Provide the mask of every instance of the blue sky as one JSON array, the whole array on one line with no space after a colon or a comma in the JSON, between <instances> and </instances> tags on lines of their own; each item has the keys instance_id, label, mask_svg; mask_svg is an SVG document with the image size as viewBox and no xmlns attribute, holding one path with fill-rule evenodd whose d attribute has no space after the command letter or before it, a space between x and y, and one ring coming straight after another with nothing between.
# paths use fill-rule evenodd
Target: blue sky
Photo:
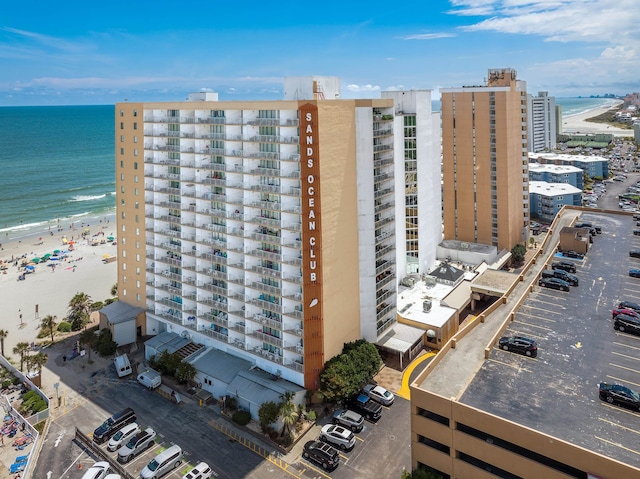
<instances>
[{"instance_id":1,"label":"blue sky","mask_svg":"<svg viewBox=\"0 0 640 479\"><path fill-rule=\"evenodd\" d=\"M118 101L163 101L184 99L191 91L216 90L221 100L248 99L281 99L283 76L329 75L341 77L342 98L379 97L379 91L393 89L432 89L437 100L439 88L482 84L489 68L515 68L532 94L544 89L555 97L621 94L640 90L640 0L432 0L393 2L306 1L288 2L195 0L182 2L160 0L93 2L70 0L59 2L36 0L29 2L5 2L0 15L0 106L26 105L112 104Z\"/></svg>"}]
</instances>

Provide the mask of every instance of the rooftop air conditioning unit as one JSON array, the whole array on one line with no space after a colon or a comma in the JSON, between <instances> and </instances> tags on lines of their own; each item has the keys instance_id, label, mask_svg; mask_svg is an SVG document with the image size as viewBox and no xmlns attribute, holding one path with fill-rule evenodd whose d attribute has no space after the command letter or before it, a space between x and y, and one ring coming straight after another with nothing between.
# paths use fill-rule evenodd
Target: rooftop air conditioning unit
<instances>
[{"instance_id":1,"label":"rooftop air conditioning unit","mask_svg":"<svg viewBox=\"0 0 640 479\"><path fill-rule=\"evenodd\" d=\"M431 311L432 305L432 301L428 299L423 301L423 312L428 313Z\"/></svg>"}]
</instances>

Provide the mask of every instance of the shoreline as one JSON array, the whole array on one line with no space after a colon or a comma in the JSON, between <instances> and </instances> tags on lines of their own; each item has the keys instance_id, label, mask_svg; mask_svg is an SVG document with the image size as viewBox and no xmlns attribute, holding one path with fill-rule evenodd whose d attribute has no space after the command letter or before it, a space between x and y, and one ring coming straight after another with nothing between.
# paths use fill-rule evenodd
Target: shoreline
<instances>
[{"instance_id":1,"label":"shoreline","mask_svg":"<svg viewBox=\"0 0 640 479\"><path fill-rule=\"evenodd\" d=\"M586 121L589 119L612 110L616 108L623 103L622 100L617 100L609 106L601 106L587 111L562 118L562 125L559 129L562 134L611 134L617 137L632 137L634 133L632 129L629 130L618 128L606 123L596 123Z\"/></svg>"}]
</instances>

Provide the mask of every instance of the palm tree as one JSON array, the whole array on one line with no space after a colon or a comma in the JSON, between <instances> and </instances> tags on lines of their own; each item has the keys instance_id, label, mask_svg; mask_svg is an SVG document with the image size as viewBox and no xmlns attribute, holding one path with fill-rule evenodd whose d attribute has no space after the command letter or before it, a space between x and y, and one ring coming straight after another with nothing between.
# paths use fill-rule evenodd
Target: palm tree
<instances>
[{"instance_id":1,"label":"palm tree","mask_svg":"<svg viewBox=\"0 0 640 479\"><path fill-rule=\"evenodd\" d=\"M57 321L57 317L52 315L48 315L41 319L40 325L42 330L50 333L51 337L51 342L53 345L54 339L54 335L58 324Z\"/></svg>"},{"instance_id":2,"label":"palm tree","mask_svg":"<svg viewBox=\"0 0 640 479\"><path fill-rule=\"evenodd\" d=\"M4 341L7 337L8 335L8 331L6 330L0 329L0 352L3 357L5 356L4 347Z\"/></svg>"},{"instance_id":3,"label":"palm tree","mask_svg":"<svg viewBox=\"0 0 640 479\"><path fill-rule=\"evenodd\" d=\"M298 410L296 406L293 402L294 394L289 391L281 395L280 397L283 401L281 404L280 412L282 419L283 424L283 428L281 433L281 437L285 437L286 435L291 433L292 426L296 423L299 415Z\"/></svg>"},{"instance_id":4,"label":"palm tree","mask_svg":"<svg viewBox=\"0 0 640 479\"><path fill-rule=\"evenodd\" d=\"M25 359L28 355L30 348L29 344L26 342L19 342L13 349L13 353L20 356L20 371L22 372L24 367Z\"/></svg>"},{"instance_id":5,"label":"palm tree","mask_svg":"<svg viewBox=\"0 0 640 479\"><path fill-rule=\"evenodd\" d=\"M73 330L78 330L85 326L88 323L88 319L92 304L91 297L85 293L77 293L70 301L68 305L69 311L69 318L74 326Z\"/></svg>"},{"instance_id":6,"label":"palm tree","mask_svg":"<svg viewBox=\"0 0 640 479\"><path fill-rule=\"evenodd\" d=\"M93 329L86 329L79 335L79 342L87 347L88 353L88 362L91 363L91 350L92 346L96 344L97 340L97 337Z\"/></svg>"},{"instance_id":7,"label":"palm tree","mask_svg":"<svg viewBox=\"0 0 640 479\"><path fill-rule=\"evenodd\" d=\"M48 357L47 353L39 352L33 356L29 357L30 362L35 371L41 373L43 366L47 363Z\"/></svg>"}]
</instances>

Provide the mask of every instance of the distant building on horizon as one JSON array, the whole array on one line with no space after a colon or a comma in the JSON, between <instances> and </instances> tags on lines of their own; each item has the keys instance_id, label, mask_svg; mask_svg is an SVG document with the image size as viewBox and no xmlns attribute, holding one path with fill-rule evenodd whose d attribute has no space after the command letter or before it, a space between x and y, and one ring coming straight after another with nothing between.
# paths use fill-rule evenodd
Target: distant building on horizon
<instances>
[{"instance_id":1,"label":"distant building on horizon","mask_svg":"<svg viewBox=\"0 0 640 479\"><path fill-rule=\"evenodd\" d=\"M528 235L529 210L527 139L527 109L526 82L517 79L516 71L509 68L489 70L486 85L441 89L442 97L443 198L444 238L496 246L500 250L510 250L513 246L526 240Z\"/></svg>"},{"instance_id":2,"label":"distant building on horizon","mask_svg":"<svg viewBox=\"0 0 640 479\"><path fill-rule=\"evenodd\" d=\"M540 91L537 96L531 95L527 95L527 114L528 136L528 151L536 152L545 151L553 151L556 147L556 139L558 135L555 97L549 96L547 91Z\"/></svg>"},{"instance_id":3,"label":"distant building on horizon","mask_svg":"<svg viewBox=\"0 0 640 479\"><path fill-rule=\"evenodd\" d=\"M258 368L311 390L319 388L318 376L326 361L341 352L344 343L360 339L392 345L396 321L398 282L409 272L427 273L432 268L441 233L439 156L435 157L436 147L430 91L384 92L381 99L341 100L335 77L306 77L286 79L285 101L218 101L217 93L193 93L187 101L126 103L116 104L116 193L118 225L118 281L121 301L145 309L146 318L136 325L139 337L169 331L252 362ZM419 345L425 332L416 328L412 336Z\"/></svg>"}]
</instances>

